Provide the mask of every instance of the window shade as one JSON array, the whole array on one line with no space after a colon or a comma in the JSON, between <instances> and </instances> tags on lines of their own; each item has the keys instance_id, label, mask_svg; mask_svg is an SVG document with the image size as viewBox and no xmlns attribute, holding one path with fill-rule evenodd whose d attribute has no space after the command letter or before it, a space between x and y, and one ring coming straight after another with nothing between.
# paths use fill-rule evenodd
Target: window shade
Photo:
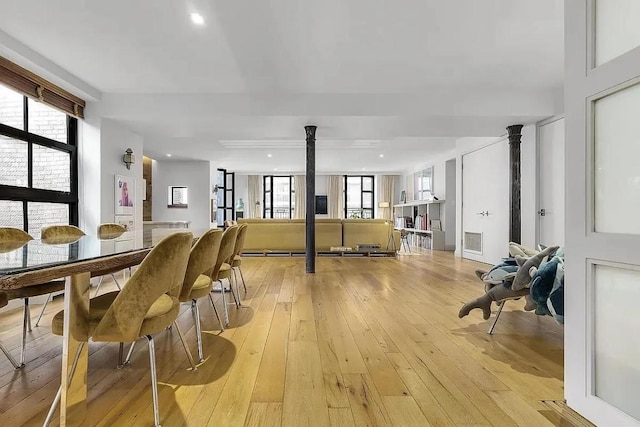
<instances>
[{"instance_id":1,"label":"window shade","mask_svg":"<svg viewBox=\"0 0 640 427\"><path fill-rule=\"evenodd\" d=\"M80 118L84 118L85 101L73 95L65 90L0 56L0 83L5 85L29 97L58 109L72 116Z\"/></svg>"}]
</instances>

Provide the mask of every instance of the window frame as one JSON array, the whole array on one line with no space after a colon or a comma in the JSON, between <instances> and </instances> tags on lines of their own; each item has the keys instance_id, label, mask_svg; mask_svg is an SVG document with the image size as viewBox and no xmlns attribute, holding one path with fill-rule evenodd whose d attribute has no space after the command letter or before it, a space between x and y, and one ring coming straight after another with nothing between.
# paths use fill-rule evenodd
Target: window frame
<instances>
[{"instance_id":1,"label":"window frame","mask_svg":"<svg viewBox=\"0 0 640 427\"><path fill-rule=\"evenodd\" d=\"M344 175L344 218L348 220L348 211L349 209L347 205L348 178L360 178L360 211L363 212L365 211L370 212L370 216L365 218L370 219L375 219L375 175ZM372 204L371 208L363 208L364 200L364 193L370 193L371 195ZM363 190L364 186L364 178L370 178L372 183L371 190Z\"/></svg>"},{"instance_id":2,"label":"window frame","mask_svg":"<svg viewBox=\"0 0 640 427\"><path fill-rule=\"evenodd\" d=\"M274 178L289 178L289 208L288 210L289 214L288 219L292 219L294 215L294 208L293 204L295 200L294 177L293 175L263 175L263 218L274 218ZM267 196L269 201L269 209L266 204ZM267 180L269 183L269 190L267 190ZM267 216L267 210L269 210L269 216Z\"/></svg>"},{"instance_id":3,"label":"window frame","mask_svg":"<svg viewBox=\"0 0 640 427\"><path fill-rule=\"evenodd\" d=\"M78 119L70 116L66 113L67 144L40 135L29 132L29 97L20 94L23 98L23 126L24 130L0 123L0 135L26 142L27 146L27 187L0 184L0 200L23 202L23 230L29 233L28 202L36 202L66 204L69 208L69 224L78 226L79 222L78 177L78 154L77 150L78 140ZM70 155L70 168L69 172L70 186L70 191L64 191L33 188L33 174L34 168L33 163L34 159L33 148L34 144L46 148L60 151ZM16 91L12 88L5 86L10 90ZM37 100L31 99L32 102Z\"/></svg>"}]
</instances>

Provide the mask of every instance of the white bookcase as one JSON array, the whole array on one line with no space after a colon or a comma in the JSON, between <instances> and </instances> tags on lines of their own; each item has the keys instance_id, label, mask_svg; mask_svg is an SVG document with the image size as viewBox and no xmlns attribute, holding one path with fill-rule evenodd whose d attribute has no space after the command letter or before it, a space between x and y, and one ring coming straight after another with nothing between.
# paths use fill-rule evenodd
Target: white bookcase
<instances>
[{"instance_id":1,"label":"white bookcase","mask_svg":"<svg viewBox=\"0 0 640 427\"><path fill-rule=\"evenodd\" d=\"M436 201L415 201L402 204L397 204L393 206L394 228L398 230L404 230L408 233L407 238L411 246L427 249L440 250L445 250L445 232L442 226L441 206L445 200L438 200Z\"/></svg>"}]
</instances>

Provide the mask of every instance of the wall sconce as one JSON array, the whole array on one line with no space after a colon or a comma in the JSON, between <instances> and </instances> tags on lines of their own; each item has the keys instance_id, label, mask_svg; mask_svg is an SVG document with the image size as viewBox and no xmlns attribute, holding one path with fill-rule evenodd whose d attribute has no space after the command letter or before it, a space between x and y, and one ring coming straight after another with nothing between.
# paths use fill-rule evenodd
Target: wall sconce
<instances>
[{"instance_id":1,"label":"wall sconce","mask_svg":"<svg viewBox=\"0 0 640 427\"><path fill-rule=\"evenodd\" d=\"M135 157L131 148L128 148L123 156L123 161L126 166L129 171L131 166L131 165L135 163Z\"/></svg>"}]
</instances>

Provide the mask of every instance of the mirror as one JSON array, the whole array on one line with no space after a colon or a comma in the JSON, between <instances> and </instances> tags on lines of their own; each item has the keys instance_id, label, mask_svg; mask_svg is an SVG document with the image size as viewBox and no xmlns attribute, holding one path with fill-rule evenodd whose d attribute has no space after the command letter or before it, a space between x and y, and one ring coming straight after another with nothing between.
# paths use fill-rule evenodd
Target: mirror
<instances>
[{"instance_id":1,"label":"mirror","mask_svg":"<svg viewBox=\"0 0 640 427\"><path fill-rule=\"evenodd\" d=\"M170 186L168 192L168 208L188 208L188 188L183 186Z\"/></svg>"},{"instance_id":2,"label":"mirror","mask_svg":"<svg viewBox=\"0 0 640 427\"><path fill-rule=\"evenodd\" d=\"M430 166L414 174L414 200L432 200L433 194L433 166Z\"/></svg>"}]
</instances>

